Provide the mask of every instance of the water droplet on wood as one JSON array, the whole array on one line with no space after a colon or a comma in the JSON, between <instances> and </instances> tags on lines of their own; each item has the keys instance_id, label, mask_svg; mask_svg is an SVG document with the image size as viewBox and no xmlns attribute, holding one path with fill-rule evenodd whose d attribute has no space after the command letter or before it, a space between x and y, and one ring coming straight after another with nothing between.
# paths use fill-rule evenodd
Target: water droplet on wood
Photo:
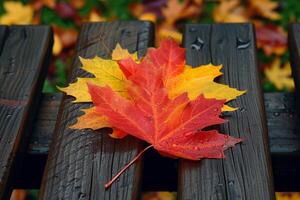
<instances>
[{"instance_id":1,"label":"water droplet on wood","mask_svg":"<svg viewBox=\"0 0 300 200\"><path fill-rule=\"evenodd\" d=\"M229 186L233 186L234 185L234 181L232 180L231 179L228 183Z\"/></svg>"},{"instance_id":2,"label":"water droplet on wood","mask_svg":"<svg viewBox=\"0 0 300 200\"><path fill-rule=\"evenodd\" d=\"M204 42L200 37L197 37L194 42L190 45L191 48L197 51L200 51L203 47L205 43Z\"/></svg>"},{"instance_id":3,"label":"water droplet on wood","mask_svg":"<svg viewBox=\"0 0 300 200\"><path fill-rule=\"evenodd\" d=\"M276 112L272 114L277 117L280 116L280 113Z\"/></svg>"},{"instance_id":4,"label":"water droplet on wood","mask_svg":"<svg viewBox=\"0 0 300 200\"><path fill-rule=\"evenodd\" d=\"M244 49L248 48L250 45L250 40L244 40L240 38L237 38L236 45L237 49L241 50Z\"/></svg>"},{"instance_id":5,"label":"water droplet on wood","mask_svg":"<svg viewBox=\"0 0 300 200\"><path fill-rule=\"evenodd\" d=\"M198 30L194 27L190 27L189 30L189 32L196 32Z\"/></svg>"}]
</instances>

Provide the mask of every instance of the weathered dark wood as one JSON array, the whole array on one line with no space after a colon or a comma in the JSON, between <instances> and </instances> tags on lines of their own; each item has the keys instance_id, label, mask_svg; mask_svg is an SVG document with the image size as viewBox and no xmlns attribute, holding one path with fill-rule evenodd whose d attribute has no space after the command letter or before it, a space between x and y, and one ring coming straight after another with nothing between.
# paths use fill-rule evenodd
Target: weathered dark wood
<instances>
[{"instance_id":1,"label":"weathered dark wood","mask_svg":"<svg viewBox=\"0 0 300 200\"><path fill-rule=\"evenodd\" d=\"M300 154L300 120L299 116L295 110L295 102L294 93L265 93L264 96L265 108L267 116L267 122L269 134L269 141L270 151L272 155L283 155L291 156ZM44 94L40 109L35 122L34 123L34 128L32 132L29 146L27 152L29 154L37 154L48 155L49 143L51 142L54 128L62 94Z\"/></svg>"},{"instance_id":2,"label":"weathered dark wood","mask_svg":"<svg viewBox=\"0 0 300 200\"><path fill-rule=\"evenodd\" d=\"M51 54L52 40L52 32L49 26L8 26L5 31L1 31L2 43L0 55L0 159L0 199L8 199L10 196L12 185L16 170L20 167L26 144L28 144L28 133L30 130L37 107L42 88L42 84L47 71L47 63Z\"/></svg>"},{"instance_id":3,"label":"weathered dark wood","mask_svg":"<svg viewBox=\"0 0 300 200\"><path fill-rule=\"evenodd\" d=\"M232 102L232 106L241 108L237 111L224 114L224 118L230 118L229 122L221 126L220 131L235 137L240 137L244 138L244 142L226 151L226 159L213 160L209 159L197 162L181 160L179 168L179 199L258 199L275 199L271 165L268 146L266 120L262 94L256 60L256 51L253 26L249 24L215 24L213 25L187 25L184 34L184 46L186 47L187 63L196 66L203 64L212 63L216 65L223 64L224 66L223 70L224 74L219 81L239 89L246 89L248 93Z\"/></svg>"},{"instance_id":4,"label":"weathered dark wood","mask_svg":"<svg viewBox=\"0 0 300 200\"><path fill-rule=\"evenodd\" d=\"M54 199L136 199L137 197L140 184L141 162L137 163L128 170L120 178L111 188L105 191L104 184L108 181L126 164L133 158L142 147L143 143L130 137L122 140L115 140L110 138L107 133L110 131L104 129L99 131L83 130L74 130L67 128L76 121L76 117L82 114L80 109L89 106L82 104L75 104L71 103L72 97L65 97L61 106L59 114L53 142L50 151L42 184L40 198L49 200ZM140 56L146 53L147 47L153 43L153 31L152 26L149 22L135 21L127 22L98 23L92 23L83 25L80 34L75 57L73 61L73 71L71 77L71 82L75 81L76 77L88 76L88 74L80 69L80 63L78 57L91 58L97 55L104 57L108 57L115 46L117 42L132 52L137 51Z\"/></svg>"},{"instance_id":5,"label":"weathered dark wood","mask_svg":"<svg viewBox=\"0 0 300 200\"><path fill-rule=\"evenodd\" d=\"M27 151L28 154L40 154L44 155L48 154L49 146L49 145L52 140L54 130L60 105L63 97L62 93L56 93L52 94L48 93L46 93L42 95L42 100L39 107L39 110L33 125L33 129L31 133L29 144Z\"/></svg>"},{"instance_id":6,"label":"weathered dark wood","mask_svg":"<svg viewBox=\"0 0 300 200\"><path fill-rule=\"evenodd\" d=\"M300 33L300 24L298 23L294 23L296 24L292 24L289 26L288 37L288 44L290 55L290 60L292 68L292 73L294 78L296 95L297 101L298 102L297 105L298 110L300 113L300 37L299 39Z\"/></svg>"},{"instance_id":7,"label":"weathered dark wood","mask_svg":"<svg viewBox=\"0 0 300 200\"><path fill-rule=\"evenodd\" d=\"M269 139L270 151L273 156L290 156L290 157L299 155L300 151L300 121L299 114L297 114L296 110L294 93L265 93L265 105L267 117L267 121L269 134Z\"/></svg>"},{"instance_id":8,"label":"weathered dark wood","mask_svg":"<svg viewBox=\"0 0 300 200\"><path fill-rule=\"evenodd\" d=\"M265 93L264 95L266 114L267 112L267 121L269 133L269 140L275 184L276 191L297 191L300 187L300 175L299 171L300 167L300 160L299 156L300 152L300 119L295 110L295 104L294 93ZM48 154L49 144L51 142L53 134L52 133L56 119L56 115L60 104L61 94L43 94L41 105L35 122L26 156L24 160L24 165L18 176L14 185L15 188L39 188L40 183L45 165L45 161ZM143 175L142 190L149 191L169 190L176 191L176 184L177 166L173 159L167 159L158 155L155 151L146 153L145 165ZM157 166L155 163L161 163Z\"/></svg>"}]
</instances>

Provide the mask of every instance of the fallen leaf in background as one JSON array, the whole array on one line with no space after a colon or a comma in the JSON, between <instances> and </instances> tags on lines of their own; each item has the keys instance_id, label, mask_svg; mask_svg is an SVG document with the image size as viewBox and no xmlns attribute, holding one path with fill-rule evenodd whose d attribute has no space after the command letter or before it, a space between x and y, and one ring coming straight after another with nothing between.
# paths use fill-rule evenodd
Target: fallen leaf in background
<instances>
[{"instance_id":1,"label":"fallen leaf in background","mask_svg":"<svg viewBox=\"0 0 300 200\"><path fill-rule=\"evenodd\" d=\"M251 14L251 15L255 16L260 15L258 16L264 17L271 20L277 20L281 18L281 15L276 11L274 10L279 6L279 2L277 2L269 0L250 0L249 3L249 11Z\"/></svg>"},{"instance_id":2,"label":"fallen leaf in background","mask_svg":"<svg viewBox=\"0 0 300 200\"><path fill-rule=\"evenodd\" d=\"M276 200L300 200L300 192L276 192Z\"/></svg>"},{"instance_id":3,"label":"fallen leaf in background","mask_svg":"<svg viewBox=\"0 0 300 200\"><path fill-rule=\"evenodd\" d=\"M146 13L142 14L139 18L139 20L150 21L155 23L157 20L157 18L155 14L153 13Z\"/></svg>"},{"instance_id":4,"label":"fallen leaf in background","mask_svg":"<svg viewBox=\"0 0 300 200\"><path fill-rule=\"evenodd\" d=\"M289 63L285 63L283 67L281 67L281 62L280 58L276 58L270 66L271 67L266 67L264 72L268 80L274 84L278 90L280 90L287 89L291 91L294 90L294 82L292 77L290 76L292 75L291 71L291 67Z\"/></svg>"},{"instance_id":5,"label":"fallen leaf in background","mask_svg":"<svg viewBox=\"0 0 300 200\"><path fill-rule=\"evenodd\" d=\"M249 17L244 6L242 6L240 1L238 0L222 0L215 8L213 11L213 19L217 22L224 22L229 23L233 22L237 23L246 22L250 21Z\"/></svg>"},{"instance_id":6,"label":"fallen leaf in background","mask_svg":"<svg viewBox=\"0 0 300 200\"><path fill-rule=\"evenodd\" d=\"M176 197L177 193L175 192L146 192L142 194L142 200L174 200L178 199Z\"/></svg>"},{"instance_id":7,"label":"fallen leaf in background","mask_svg":"<svg viewBox=\"0 0 300 200\"><path fill-rule=\"evenodd\" d=\"M167 5L168 0L144 0L142 4L138 3L132 4L132 6L130 9L133 15L137 17L137 18L143 14L144 13L154 13L159 20L163 19L162 11L161 9Z\"/></svg>"},{"instance_id":8,"label":"fallen leaf in background","mask_svg":"<svg viewBox=\"0 0 300 200\"><path fill-rule=\"evenodd\" d=\"M14 189L11 195L10 200L26 200L27 193L26 190L20 189Z\"/></svg>"},{"instance_id":9,"label":"fallen leaf in background","mask_svg":"<svg viewBox=\"0 0 300 200\"><path fill-rule=\"evenodd\" d=\"M193 1L189 0L184 1L172 0L168 0L166 5L167 6L162 8L162 12L165 19L164 23L166 23L166 26L174 27L175 22L181 19L188 18L192 18L200 15L202 7L202 4L197 2L197 4L194 4Z\"/></svg>"},{"instance_id":10,"label":"fallen leaf in background","mask_svg":"<svg viewBox=\"0 0 300 200\"><path fill-rule=\"evenodd\" d=\"M29 24L32 22L33 16L33 8L29 5L24 5L20 2L10 1L5 1L3 5L6 12L4 15L0 16L0 24L10 25L15 24Z\"/></svg>"},{"instance_id":11,"label":"fallen leaf in background","mask_svg":"<svg viewBox=\"0 0 300 200\"><path fill-rule=\"evenodd\" d=\"M85 5L86 1L84 0L69 0L69 2L74 8L79 9L80 9Z\"/></svg>"},{"instance_id":12,"label":"fallen leaf in background","mask_svg":"<svg viewBox=\"0 0 300 200\"><path fill-rule=\"evenodd\" d=\"M57 56L58 55L60 54L63 48L62 47L61 41L58 35L54 33L54 42L53 46L52 53Z\"/></svg>"},{"instance_id":13,"label":"fallen leaf in background","mask_svg":"<svg viewBox=\"0 0 300 200\"><path fill-rule=\"evenodd\" d=\"M57 4L56 2L54 9L57 15L61 17L63 19L71 19L76 17L77 15L76 9L70 4L65 2L58 2Z\"/></svg>"},{"instance_id":14,"label":"fallen leaf in background","mask_svg":"<svg viewBox=\"0 0 300 200\"><path fill-rule=\"evenodd\" d=\"M173 39L179 44L181 44L182 40L182 34L175 28L169 27L165 27L163 23L157 30L157 37L156 42L158 46L163 40L172 38Z\"/></svg>"},{"instance_id":15,"label":"fallen leaf in background","mask_svg":"<svg viewBox=\"0 0 300 200\"><path fill-rule=\"evenodd\" d=\"M270 56L272 54L278 55L282 55L287 49L287 34L281 27L270 24L266 25L259 23L255 23L256 33L257 44L258 48L262 48L265 53L265 54Z\"/></svg>"},{"instance_id":16,"label":"fallen leaf in background","mask_svg":"<svg viewBox=\"0 0 300 200\"><path fill-rule=\"evenodd\" d=\"M74 30L76 29L66 28L61 28L56 26L55 28L54 26L54 32L59 36L62 47L63 48L67 48L74 47L77 40L78 35L78 31Z\"/></svg>"},{"instance_id":17,"label":"fallen leaf in background","mask_svg":"<svg viewBox=\"0 0 300 200\"><path fill-rule=\"evenodd\" d=\"M134 16L135 16L140 20L146 20L151 21L157 23L156 30L156 44L159 45L161 41L165 39L170 38L174 39L177 43L181 43L182 38L182 34L178 31L178 27L176 25L177 22L184 19L195 19L199 17L202 11L203 7L203 0L188 0L184 1L174 0L157 0L155 1L147 1L143 4L132 4L130 8Z\"/></svg>"},{"instance_id":18,"label":"fallen leaf in background","mask_svg":"<svg viewBox=\"0 0 300 200\"><path fill-rule=\"evenodd\" d=\"M87 21L92 22L100 22L107 21L107 19L100 15L102 14L98 13L94 8L90 13L89 16L89 20Z\"/></svg>"},{"instance_id":19,"label":"fallen leaf in background","mask_svg":"<svg viewBox=\"0 0 300 200\"><path fill-rule=\"evenodd\" d=\"M36 0L31 3L33 4L31 4L34 10L39 10L44 6L46 6L50 8L54 8L56 4L56 0Z\"/></svg>"}]
</instances>

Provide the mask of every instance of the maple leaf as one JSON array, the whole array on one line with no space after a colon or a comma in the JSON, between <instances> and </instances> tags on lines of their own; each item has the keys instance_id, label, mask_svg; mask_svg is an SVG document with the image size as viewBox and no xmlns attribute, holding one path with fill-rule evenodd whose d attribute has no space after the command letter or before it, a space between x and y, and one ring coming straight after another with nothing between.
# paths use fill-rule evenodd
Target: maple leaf
<instances>
[{"instance_id":1,"label":"maple leaf","mask_svg":"<svg viewBox=\"0 0 300 200\"><path fill-rule=\"evenodd\" d=\"M175 22L181 19L195 17L193 16L197 16L200 14L202 6L202 2L194 3L195 2L189 0L183 1L182 2L178 0L168 0L166 5L167 6L162 9L162 12L165 18L165 23L169 24L170 26L174 26Z\"/></svg>"},{"instance_id":2,"label":"maple leaf","mask_svg":"<svg viewBox=\"0 0 300 200\"><path fill-rule=\"evenodd\" d=\"M214 79L223 74L219 71L223 66L215 66L211 64L206 65L193 68L191 66L185 65L185 53L184 49L179 47L173 40L164 40L159 48L155 49L151 48L145 58L147 60L152 60L155 66L163 66L162 71L163 78L164 82L164 86L168 89L170 98L173 98L185 92L187 92L190 99L194 99L202 94L207 98L225 99L227 102L234 99L239 96L245 93L245 91L240 91L225 85L214 82ZM135 64L133 60L129 59L119 61L120 66L124 73L127 78L134 72L135 68L134 69ZM235 109L225 105L222 111L231 111L235 110Z\"/></svg>"},{"instance_id":3,"label":"maple leaf","mask_svg":"<svg viewBox=\"0 0 300 200\"><path fill-rule=\"evenodd\" d=\"M231 88L227 85L225 85L214 82L214 79L223 73L219 71L223 66L215 66L211 64L197 67L194 68L190 66L185 66L184 71L179 75L169 79L166 85L169 91L169 97L173 98L184 92L187 92L190 99L194 99L201 94L203 94L205 98L209 98L224 99L228 102L245 93L245 91L240 91L234 88ZM221 111L233 111L237 109L231 107L225 104Z\"/></svg>"},{"instance_id":4,"label":"maple leaf","mask_svg":"<svg viewBox=\"0 0 300 200\"><path fill-rule=\"evenodd\" d=\"M87 82L91 82L95 84L100 86L109 85L113 90L118 92L125 96L127 95L127 93L123 83L125 78L116 61L129 57L131 57L136 60L137 58L137 53L131 54L127 51L129 50L122 49L120 45L117 45L115 49L112 53L112 60L107 59L103 59L97 56L91 59L86 59L79 57L82 64L82 69L94 75L94 78L78 78L76 82L72 83L67 87L63 88L58 88L63 92L76 98L73 102L92 102L89 93L88 94Z\"/></svg>"},{"instance_id":5,"label":"maple leaf","mask_svg":"<svg viewBox=\"0 0 300 200\"><path fill-rule=\"evenodd\" d=\"M260 49L261 47L265 53L265 54L270 56L272 54L281 55L286 51L287 47L287 34L281 27L270 24L266 25L264 25L260 23L255 23L256 32L257 40L257 45Z\"/></svg>"},{"instance_id":6,"label":"maple leaf","mask_svg":"<svg viewBox=\"0 0 300 200\"><path fill-rule=\"evenodd\" d=\"M259 15L268 19L273 20L277 20L281 18L281 15L275 11L273 10L275 9L279 6L279 2L269 1L271 0L250 0L249 3L250 4L249 9L253 16L254 15Z\"/></svg>"},{"instance_id":7,"label":"maple leaf","mask_svg":"<svg viewBox=\"0 0 300 200\"><path fill-rule=\"evenodd\" d=\"M225 99L227 102L243 94L245 91L239 91L226 85L218 84L213 81L216 77L221 75L223 73L220 72L221 66L216 66L210 65L193 68L189 66L185 65L185 50L181 48L172 40L169 39L162 42L160 47L156 49L150 48L144 60L152 60L152 61L156 67L148 69L153 71L157 71L157 66L161 66L164 86L167 88L169 97L172 99L181 94L187 92L190 99L194 99L201 94L208 98ZM116 91L126 98L128 98L128 92L124 81L135 72L136 68L137 53L131 54L117 45L112 54L112 58L116 60L105 60L98 57L91 59L81 59L83 65L83 69L95 75L95 78L78 78L77 82L71 84L66 88L61 88L61 90L75 97L74 102L91 102L91 98L87 88L87 83L91 83L102 86L108 85L115 91ZM76 124L75 124L69 128L79 129L90 128L96 130L105 127L111 127L104 117L98 114L96 114L94 109L90 107L90 110L83 110L84 114L78 118ZM224 104L222 111L233 111L236 109ZM120 135L123 138L124 134L120 134L114 130L112 136L117 137ZM119 59L119 64L114 61ZM123 58L132 58L130 59L126 59L120 60ZM141 79L141 77L136 77L136 79Z\"/></svg>"},{"instance_id":8,"label":"maple leaf","mask_svg":"<svg viewBox=\"0 0 300 200\"><path fill-rule=\"evenodd\" d=\"M184 49L178 47L175 42L169 40L162 43L162 47L157 49L150 49L147 55L140 63L136 63L130 58L119 61L122 70L127 80L125 83L130 98L126 98L115 92L108 86L101 87L89 83L88 86L96 111L100 115L105 115L109 124L113 127L125 133L145 141L150 145L112 179L105 187L109 187L117 177L139 157L143 152L152 147L164 155L194 160L198 160L204 158L224 158L224 150L232 146L241 141L240 139L221 134L216 130L202 130L205 128L218 124L224 123L226 121L219 116L226 100L207 99L202 95L197 96L194 100L190 100L186 91L178 95L174 99L169 98L168 89L164 87L166 79L181 74L184 69ZM165 48L170 49L167 52Z\"/></svg>"},{"instance_id":9,"label":"maple leaf","mask_svg":"<svg viewBox=\"0 0 300 200\"><path fill-rule=\"evenodd\" d=\"M279 58L276 58L272 63L270 67L265 68L265 70L264 72L268 80L272 82L275 85L277 89L281 90L283 89L294 90L294 82L292 76L291 78L292 73L291 71L291 67L289 63L285 63L283 67L281 67L281 62Z\"/></svg>"},{"instance_id":10,"label":"maple leaf","mask_svg":"<svg viewBox=\"0 0 300 200\"><path fill-rule=\"evenodd\" d=\"M12 1L5 1L3 4L6 13L0 17L0 24L12 25L13 24L29 24L32 22L33 16L33 9L32 7L28 5L24 5L20 2Z\"/></svg>"},{"instance_id":11,"label":"maple leaf","mask_svg":"<svg viewBox=\"0 0 300 200\"><path fill-rule=\"evenodd\" d=\"M75 97L74 103L88 102L92 102L89 92L88 93L87 83L93 83L100 86L109 85L115 91L126 97L127 96L127 92L123 83L124 79L125 79L123 74L118 65L117 60L123 59L129 57L133 58L134 60L138 60L137 53L131 54L127 50L122 48L118 43L112 53L112 60L103 59L99 57L96 57L92 59L88 59L80 58L80 60L83 65L82 69L94 75L94 78L78 78L76 82L72 83L67 87L63 88L58 87L58 89L64 92L68 95ZM76 124L73 125L69 128L79 129L90 128L96 130L105 127L110 127L105 117L94 113L94 108L81 110L85 113L82 116L78 117ZM125 135L116 130L114 130L111 136L116 138L120 136L120 139Z\"/></svg>"},{"instance_id":12,"label":"maple leaf","mask_svg":"<svg viewBox=\"0 0 300 200\"><path fill-rule=\"evenodd\" d=\"M62 43L60 38L55 32L54 35L54 42L52 52L54 55L58 55L61 53L63 46L62 48Z\"/></svg>"},{"instance_id":13,"label":"maple leaf","mask_svg":"<svg viewBox=\"0 0 300 200\"><path fill-rule=\"evenodd\" d=\"M236 22L234 23L241 22L245 22L249 21L249 17L244 6L242 6L239 0L222 0L219 5L215 7L215 8L213 11L213 19L217 22L224 22L229 23Z\"/></svg>"},{"instance_id":14,"label":"maple leaf","mask_svg":"<svg viewBox=\"0 0 300 200\"><path fill-rule=\"evenodd\" d=\"M202 158L224 158L223 151L229 147L241 141L241 140L226 135L220 134L215 130L211 131L203 131L204 128L214 125L226 122L219 117L224 100L206 99L201 95L194 100L190 101L185 93L172 100L168 98L167 91L162 87L158 87L152 84L148 90L143 86L136 86L136 82L128 87L134 101L125 98L112 91L110 87L101 87L89 84L89 90L93 100L97 112L104 113L107 118L109 123L120 130L149 143L157 150L167 155L194 160L198 160Z\"/></svg>"},{"instance_id":15,"label":"maple leaf","mask_svg":"<svg viewBox=\"0 0 300 200\"><path fill-rule=\"evenodd\" d=\"M221 134L216 130L207 130L211 126L223 123L226 121L219 117L225 102L235 98L243 92L213 82L214 78L222 74L220 70L221 66L208 65L198 68L192 68L185 64L185 49L181 48L172 40L164 40L159 48L150 48L144 58L136 61L136 57L119 48L120 52L116 50L112 57L120 60L108 62L100 58L89 59L85 60L81 58L83 65L83 69L94 74L96 78L80 78L74 85L70 85L68 93L76 97L78 101L84 102L92 100L95 107L83 110L85 114L78 118L77 123L71 128L91 128L96 129L106 127L114 128L111 137L120 138L128 134L151 144L141 152L104 187L109 187L114 181L148 149L153 147L162 154L167 156L197 160L204 158L224 158L224 150L241 141L240 139ZM87 82L89 98L81 96L83 91L86 92L86 88L81 90L74 87L81 87ZM123 80L118 84L109 82L116 79L115 70L119 71L117 80ZM111 68L111 62L113 62L114 70L107 73L106 64ZM189 88L193 83L198 84L202 89ZM220 90L224 90L227 94L219 95ZM206 99L205 95L211 97Z\"/></svg>"}]
</instances>

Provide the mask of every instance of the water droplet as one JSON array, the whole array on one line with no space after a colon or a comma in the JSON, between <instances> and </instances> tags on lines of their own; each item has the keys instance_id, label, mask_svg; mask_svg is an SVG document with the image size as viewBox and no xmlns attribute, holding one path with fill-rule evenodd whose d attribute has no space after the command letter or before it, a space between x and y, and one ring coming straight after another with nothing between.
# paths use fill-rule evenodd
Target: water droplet
<instances>
[{"instance_id":1,"label":"water droplet","mask_svg":"<svg viewBox=\"0 0 300 200\"><path fill-rule=\"evenodd\" d=\"M13 114L8 114L7 113L6 118L10 118L12 115Z\"/></svg>"},{"instance_id":2,"label":"water droplet","mask_svg":"<svg viewBox=\"0 0 300 200\"><path fill-rule=\"evenodd\" d=\"M280 116L280 113L276 112L272 114L277 117Z\"/></svg>"},{"instance_id":3,"label":"water droplet","mask_svg":"<svg viewBox=\"0 0 300 200\"><path fill-rule=\"evenodd\" d=\"M196 32L198 30L194 27L190 27L189 30L189 32Z\"/></svg>"},{"instance_id":4,"label":"water droplet","mask_svg":"<svg viewBox=\"0 0 300 200\"><path fill-rule=\"evenodd\" d=\"M241 50L244 49L248 48L250 45L250 40L246 40L246 41L240 38L237 38L236 45L237 49Z\"/></svg>"},{"instance_id":5,"label":"water droplet","mask_svg":"<svg viewBox=\"0 0 300 200\"><path fill-rule=\"evenodd\" d=\"M192 43L190 47L195 50L198 51L200 51L203 47L205 43L204 42L200 37L197 37L195 41Z\"/></svg>"},{"instance_id":6,"label":"water droplet","mask_svg":"<svg viewBox=\"0 0 300 200\"><path fill-rule=\"evenodd\" d=\"M234 181L232 180L231 179L228 183L229 186L233 186L234 185Z\"/></svg>"},{"instance_id":7,"label":"water droplet","mask_svg":"<svg viewBox=\"0 0 300 200\"><path fill-rule=\"evenodd\" d=\"M245 112L247 110L244 108L240 108L240 112Z\"/></svg>"}]
</instances>

